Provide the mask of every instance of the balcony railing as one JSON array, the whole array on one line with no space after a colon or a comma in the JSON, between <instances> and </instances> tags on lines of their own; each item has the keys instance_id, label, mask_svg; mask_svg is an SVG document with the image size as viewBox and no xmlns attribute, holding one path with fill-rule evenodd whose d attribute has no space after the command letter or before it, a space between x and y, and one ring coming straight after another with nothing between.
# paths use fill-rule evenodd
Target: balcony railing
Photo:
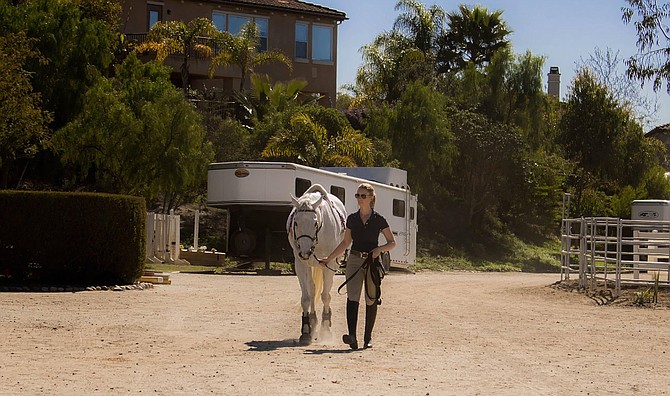
<instances>
[{"instance_id":1,"label":"balcony railing","mask_svg":"<svg viewBox=\"0 0 670 396\"><path fill-rule=\"evenodd\" d=\"M212 56L215 56L222 52L223 52L223 48L216 44L215 40L209 37L197 37L196 39L199 44L204 44L209 45L212 49ZM125 35L128 41L132 41L135 45L143 43L147 41L148 33L126 33ZM196 58L200 59L204 59L205 57L195 51L191 50L190 56Z\"/></svg>"}]
</instances>

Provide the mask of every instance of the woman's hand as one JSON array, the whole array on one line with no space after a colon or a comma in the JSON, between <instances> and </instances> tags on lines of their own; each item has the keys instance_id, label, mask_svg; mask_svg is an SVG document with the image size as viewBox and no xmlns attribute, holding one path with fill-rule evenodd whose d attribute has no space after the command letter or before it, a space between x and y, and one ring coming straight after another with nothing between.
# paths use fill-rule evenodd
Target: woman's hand
<instances>
[{"instance_id":1,"label":"woman's hand","mask_svg":"<svg viewBox=\"0 0 670 396\"><path fill-rule=\"evenodd\" d=\"M324 258L317 258L317 260L319 263L320 264L327 267L331 260L332 261L329 256L328 256Z\"/></svg>"}]
</instances>

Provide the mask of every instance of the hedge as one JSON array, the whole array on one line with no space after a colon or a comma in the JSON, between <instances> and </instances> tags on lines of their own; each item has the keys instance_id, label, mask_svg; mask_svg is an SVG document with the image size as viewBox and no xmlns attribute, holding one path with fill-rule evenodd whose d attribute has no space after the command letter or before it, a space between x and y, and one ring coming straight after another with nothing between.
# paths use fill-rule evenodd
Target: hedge
<instances>
[{"instance_id":1,"label":"hedge","mask_svg":"<svg viewBox=\"0 0 670 396\"><path fill-rule=\"evenodd\" d=\"M134 283L143 272L145 249L145 225L146 209L144 199L137 197L107 194L17 191L0 191L0 280L15 283L39 283L104 285Z\"/></svg>"}]
</instances>

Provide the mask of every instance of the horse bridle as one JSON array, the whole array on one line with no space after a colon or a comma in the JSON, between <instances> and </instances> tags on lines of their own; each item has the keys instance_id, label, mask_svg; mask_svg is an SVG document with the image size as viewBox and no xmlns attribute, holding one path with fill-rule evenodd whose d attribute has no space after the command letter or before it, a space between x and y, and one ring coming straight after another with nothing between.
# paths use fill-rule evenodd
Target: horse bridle
<instances>
[{"instance_id":1,"label":"horse bridle","mask_svg":"<svg viewBox=\"0 0 670 396\"><path fill-rule=\"evenodd\" d=\"M323 225L323 220L319 225L318 219L318 215L315 209L296 209L295 213L302 212L309 212L317 214L317 221L315 225L315 233L313 237L307 234L303 234L293 238L297 247L299 238L307 238L312 241L312 245L310 251L310 256L314 257L320 264L322 262L314 254L315 247L318 243L318 234L321 229ZM296 235L295 228L296 223L294 217L292 227L294 236ZM328 266L329 265L324 264L325 267L331 271L335 272L338 270L334 270Z\"/></svg>"},{"instance_id":2,"label":"horse bridle","mask_svg":"<svg viewBox=\"0 0 670 396\"><path fill-rule=\"evenodd\" d=\"M318 215L315 209L296 209L296 214L300 212L310 213L315 213L317 216L317 221L315 225L315 232L314 236L307 234L303 234L293 238L297 246L299 238L309 238L312 242L312 246L310 250L310 254L313 254L315 247L318 242L318 234L322 226L318 221ZM293 229L293 235L296 236L295 228L296 224L295 217L292 225Z\"/></svg>"}]
</instances>

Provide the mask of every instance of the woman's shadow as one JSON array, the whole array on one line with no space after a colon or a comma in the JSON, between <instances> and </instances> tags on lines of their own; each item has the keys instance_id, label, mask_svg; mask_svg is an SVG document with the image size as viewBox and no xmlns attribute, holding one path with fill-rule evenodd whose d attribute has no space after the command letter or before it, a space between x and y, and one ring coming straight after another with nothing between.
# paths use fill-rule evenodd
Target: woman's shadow
<instances>
[{"instance_id":1,"label":"woman's shadow","mask_svg":"<svg viewBox=\"0 0 670 396\"><path fill-rule=\"evenodd\" d=\"M244 343L249 347L248 351L261 352L274 351L283 348L288 348L303 347L313 345L313 344L302 342L298 339L286 339L284 340L252 341ZM347 347L346 349L329 349L325 348L317 349L306 349L304 353L317 355L320 354L332 354L349 353L354 351Z\"/></svg>"}]
</instances>

